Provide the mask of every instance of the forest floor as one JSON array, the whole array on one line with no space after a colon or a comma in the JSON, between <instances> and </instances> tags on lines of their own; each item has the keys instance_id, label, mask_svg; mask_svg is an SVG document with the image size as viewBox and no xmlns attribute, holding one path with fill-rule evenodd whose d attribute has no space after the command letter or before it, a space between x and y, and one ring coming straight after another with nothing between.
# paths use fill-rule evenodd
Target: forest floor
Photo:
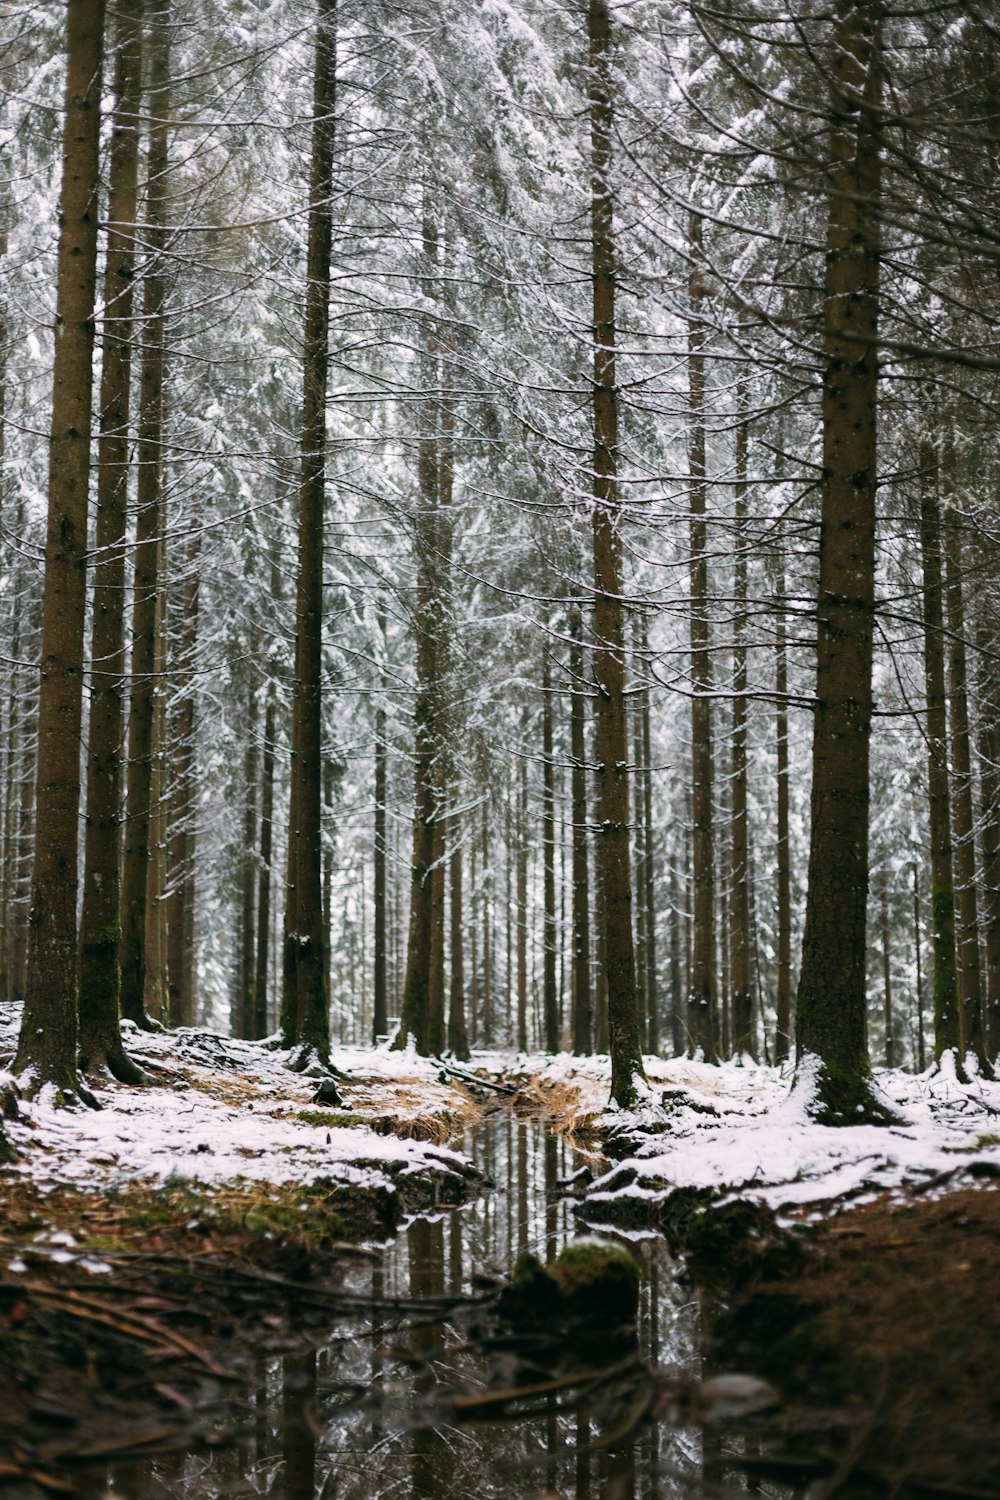
<instances>
[{"instance_id":1,"label":"forest floor","mask_svg":"<svg viewBox=\"0 0 1000 1500\"><path fill-rule=\"evenodd\" d=\"M281 1053L196 1030L161 1035L128 1031L128 1046L154 1083L143 1090L100 1084L100 1110L53 1110L45 1099L23 1104L5 1126L18 1158L0 1171L0 1494L78 1493L79 1463L228 1441L246 1420L241 1372L251 1360L294 1347L350 1311L344 1266L395 1231L405 1215L459 1203L489 1187L454 1144L498 1101L570 1134L590 1164L566 1190L578 1196L581 1220L628 1234L661 1231L720 1305L713 1357L717 1370L751 1369L773 1381L784 1401L747 1460L802 1479L823 1475L824 1497L846 1486L977 1496L1000 1496L1000 1403L993 1371L1000 1335L995 1293L1000 1278L1000 1084L959 1082L947 1068L925 1076L879 1073L879 1084L905 1123L833 1130L810 1123L803 1095L773 1068L648 1060L649 1094L633 1114L607 1108L608 1060L477 1054L469 1067L494 1089L470 1087L411 1053L343 1047L334 1053L341 1104L316 1103L317 1080L290 1072ZM16 1018L0 1008L0 1063L12 1055Z\"/></svg>"}]
</instances>

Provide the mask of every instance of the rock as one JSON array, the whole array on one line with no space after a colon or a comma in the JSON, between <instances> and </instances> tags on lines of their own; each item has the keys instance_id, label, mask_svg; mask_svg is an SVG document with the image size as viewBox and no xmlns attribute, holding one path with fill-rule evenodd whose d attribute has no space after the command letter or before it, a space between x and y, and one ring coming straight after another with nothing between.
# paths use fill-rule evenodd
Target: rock
<instances>
[{"instance_id":1,"label":"rock","mask_svg":"<svg viewBox=\"0 0 1000 1500\"><path fill-rule=\"evenodd\" d=\"M775 1407L780 1399L773 1387L755 1376L739 1373L729 1373L712 1377L702 1382L696 1392L696 1399L702 1420L709 1423L740 1421L749 1416Z\"/></svg>"}]
</instances>

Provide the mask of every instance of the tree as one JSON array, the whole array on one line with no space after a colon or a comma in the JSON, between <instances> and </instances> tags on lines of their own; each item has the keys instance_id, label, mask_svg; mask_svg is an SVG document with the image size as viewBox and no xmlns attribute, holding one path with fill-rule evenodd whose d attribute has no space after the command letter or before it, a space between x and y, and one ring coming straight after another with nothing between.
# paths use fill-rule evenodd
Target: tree
<instances>
[{"instance_id":1,"label":"tree","mask_svg":"<svg viewBox=\"0 0 1000 1500\"><path fill-rule=\"evenodd\" d=\"M114 94L116 101L112 127L104 297L105 306L100 404L89 728L79 994L80 1060L85 1072L106 1067L123 1083L140 1083L144 1076L124 1051L119 1026L120 958L122 685L125 674L125 555L129 461L128 451L139 150L138 112L141 92L143 0L119 7L116 25Z\"/></svg>"},{"instance_id":2,"label":"tree","mask_svg":"<svg viewBox=\"0 0 1000 1500\"><path fill-rule=\"evenodd\" d=\"M290 837L294 851L294 919L288 941L294 945L294 1029L284 1042L300 1047L296 1063L303 1066L312 1054L327 1062L329 1054L327 935L324 929L322 890L322 677L324 519L326 479L326 409L329 363L329 307L333 219L332 201L337 57L336 0L318 0L306 284L297 589Z\"/></svg>"},{"instance_id":3,"label":"tree","mask_svg":"<svg viewBox=\"0 0 1000 1500\"><path fill-rule=\"evenodd\" d=\"M78 1018L77 869L88 502L93 386L94 319L97 271L99 139L105 9L103 0L68 0L62 170L59 210L55 352L49 455L48 514L45 559L36 824L26 996L15 1067L20 1074L30 1072L32 1087L52 1083L66 1100L81 1093L76 1074Z\"/></svg>"},{"instance_id":4,"label":"tree","mask_svg":"<svg viewBox=\"0 0 1000 1500\"><path fill-rule=\"evenodd\" d=\"M865 963L868 880L869 744L871 731L877 465L878 317L879 309L882 57L881 8L877 0L836 0L831 67L831 122L824 299L823 442L816 675L808 885L797 1008L797 1037L800 1074L815 1060L816 1106L820 1117L834 1124L886 1118L870 1090L867 1047Z\"/></svg>"},{"instance_id":5,"label":"tree","mask_svg":"<svg viewBox=\"0 0 1000 1500\"><path fill-rule=\"evenodd\" d=\"M625 700L625 634L621 556L621 508L618 490L618 396L615 365L616 324L615 307L616 268L611 157L614 132L611 69L612 31L607 0L589 0L587 14L591 188L590 209L592 265L593 414L592 527L595 661L595 745L598 768L596 860L599 870L607 983L612 1098L623 1108L631 1107L637 1096L637 1081L644 1079L639 1032L631 905L627 726Z\"/></svg>"}]
</instances>

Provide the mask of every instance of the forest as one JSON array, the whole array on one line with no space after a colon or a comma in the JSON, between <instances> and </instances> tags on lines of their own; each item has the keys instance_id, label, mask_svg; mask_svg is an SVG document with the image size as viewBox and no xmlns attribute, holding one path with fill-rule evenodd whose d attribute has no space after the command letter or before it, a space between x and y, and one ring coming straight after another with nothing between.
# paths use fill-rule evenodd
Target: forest
<instances>
[{"instance_id":1,"label":"forest","mask_svg":"<svg viewBox=\"0 0 1000 1500\"><path fill-rule=\"evenodd\" d=\"M27 1003L18 1063L73 1093L77 1063L132 1076L116 1020L209 1025L314 1049L385 1035L396 1016L424 1053L481 1046L613 1051L616 1098L626 1101L641 1051L784 1060L793 1046L822 1059L830 1108L863 1109L867 1059L921 1070L948 1049L985 1071L1000 1047L1000 685L997 663L994 425L1000 33L986 6L845 3L789 13L772 5L463 4L448 11L337 1L210 4L8 5L3 56L2 493L0 995Z\"/></svg>"},{"instance_id":2,"label":"forest","mask_svg":"<svg viewBox=\"0 0 1000 1500\"><path fill-rule=\"evenodd\" d=\"M379 1272L375 1306L409 1294L449 1316L482 1269L545 1248L542 1293L566 1317L569 1214L653 1231L700 1274L746 1273L679 1195L733 1192L762 1275L799 1266L811 1192L832 1216L886 1194L846 1235L900 1250L887 1205L927 1187L976 1200L964 1245L927 1197L925 1250L995 1276L998 1216L976 1183L1000 1176L1000 1085L1000 454L1000 22L986 0L179 0L0 0L0 1161L0 1313L31 1259L24 1233L67 1234L82 1256L13 1303L26 1369L59 1364L29 1298L111 1333L90 1284L112 1265L129 1309L117 1337L147 1340L160 1215L182 1245L203 1232L258 1286L260 1234L308 1261L407 1228L409 1282ZM898 1493L896 1459L927 1420L901 1375L899 1408L851 1447L851 1467ZM653 1361L620 1374L643 1412L713 1422L708 1384L668 1391ZM63 1464L130 1447L6 1450L0 1425L0 1478L65 1491ZM957 1469L920 1468L924 1493L997 1494L982 1428ZM857 1317L916 1371L890 1289ZM505 1246L468 1201L508 1172L513 1213ZM312 1495L317 1437L305 1416L281 1493ZM316 1348L284 1368L286 1412L316 1401ZM163 1345L221 1378L218 1349L187 1332ZM153 1386L177 1422L203 1399L180 1376ZM439 1472L414 1436L412 1492L444 1494ZM283 1261L290 1329L317 1314ZM574 1383L558 1362L521 1370L549 1393ZM222 1339L232 1310L218 1283L202 1315ZM641 1323L658 1348L660 1311L646 1280ZM452 1207L450 1263L430 1203ZM663 1471L655 1443L641 1459L653 1495ZM962 1339L989 1333L965 1307ZM524 1316L508 1288L496 1316Z\"/></svg>"}]
</instances>

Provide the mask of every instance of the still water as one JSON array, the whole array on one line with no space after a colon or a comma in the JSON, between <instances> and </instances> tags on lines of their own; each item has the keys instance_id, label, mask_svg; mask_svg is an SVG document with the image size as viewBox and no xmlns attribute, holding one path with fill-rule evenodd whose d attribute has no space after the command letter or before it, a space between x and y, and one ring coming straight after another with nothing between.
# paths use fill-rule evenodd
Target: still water
<instances>
[{"instance_id":1,"label":"still water","mask_svg":"<svg viewBox=\"0 0 1000 1500\"><path fill-rule=\"evenodd\" d=\"M541 1330L511 1335L475 1305L443 1313L425 1304L421 1313L386 1306L393 1299L432 1299L473 1292L484 1277L505 1277L521 1252L531 1250L547 1261L581 1228L558 1184L582 1164L563 1139L504 1109L473 1131L463 1146L496 1187L461 1209L415 1219L385 1249L379 1261L352 1269L349 1288L373 1301L370 1315L339 1323L320 1350L259 1362L254 1380L255 1429L238 1442L201 1453L121 1466L112 1473L105 1495L138 1500L207 1500L211 1497L267 1495L283 1500L374 1500L432 1496L437 1500L522 1500L558 1496L618 1500L689 1495L711 1487L746 1490L737 1472L726 1472L723 1445L714 1437L705 1449L699 1430L642 1416L658 1397L647 1370L696 1378L702 1374L702 1312L696 1292L680 1283L659 1236L631 1242L643 1269L638 1348L591 1347L574 1357L577 1365L607 1368L582 1386L537 1390L565 1379L575 1360ZM532 1397L485 1413L491 1420L470 1421L469 1405L488 1392L533 1386Z\"/></svg>"}]
</instances>

